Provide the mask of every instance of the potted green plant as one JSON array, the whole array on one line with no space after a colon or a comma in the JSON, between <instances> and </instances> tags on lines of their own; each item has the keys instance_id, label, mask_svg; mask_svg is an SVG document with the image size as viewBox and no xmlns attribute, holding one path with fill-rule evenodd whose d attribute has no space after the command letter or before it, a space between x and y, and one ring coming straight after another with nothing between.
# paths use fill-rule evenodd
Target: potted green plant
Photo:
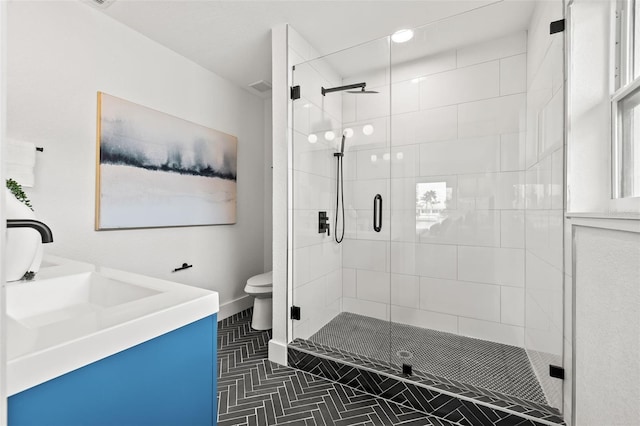
<instances>
[{"instance_id":1,"label":"potted green plant","mask_svg":"<svg viewBox=\"0 0 640 426\"><path fill-rule=\"evenodd\" d=\"M7 229L6 238L6 246L5 277L7 281L15 281L31 277L38 271L42 260L42 244L40 236L35 230L26 228L16 229L17 228ZM20 184L11 179L7 179L5 192L6 216L7 219L37 219L30 201L24 192Z\"/></svg>"}]
</instances>

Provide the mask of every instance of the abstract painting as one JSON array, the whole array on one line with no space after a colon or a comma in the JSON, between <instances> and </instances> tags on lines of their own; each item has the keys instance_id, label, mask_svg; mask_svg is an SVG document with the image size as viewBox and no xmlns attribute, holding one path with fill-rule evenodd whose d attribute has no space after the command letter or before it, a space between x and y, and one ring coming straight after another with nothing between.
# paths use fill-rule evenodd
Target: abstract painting
<instances>
[{"instance_id":1,"label":"abstract painting","mask_svg":"<svg viewBox=\"0 0 640 426\"><path fill-rule=\"evenodd\" d=\"M232 136L98 91L97 153L96 230L229 224L236 223L237 138Z\"/></svg>"}]
</instances>

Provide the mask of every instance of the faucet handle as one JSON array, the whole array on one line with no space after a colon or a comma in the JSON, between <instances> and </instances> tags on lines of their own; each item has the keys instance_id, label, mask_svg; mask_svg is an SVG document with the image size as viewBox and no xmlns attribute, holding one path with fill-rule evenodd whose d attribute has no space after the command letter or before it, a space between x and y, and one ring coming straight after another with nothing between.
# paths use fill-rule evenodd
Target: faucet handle
<instances>
[{"instance_id":1,"label":"faucet handle","mask_svg":"<svg viewBox=\"0 0 640 426\"><path fill-rule=\"evenodd\" d=\"M329 218L326 211L320 211L318 215L318 233L327 233L327 235L330 235L330 231Z\"/></svg>"}]
</instances>

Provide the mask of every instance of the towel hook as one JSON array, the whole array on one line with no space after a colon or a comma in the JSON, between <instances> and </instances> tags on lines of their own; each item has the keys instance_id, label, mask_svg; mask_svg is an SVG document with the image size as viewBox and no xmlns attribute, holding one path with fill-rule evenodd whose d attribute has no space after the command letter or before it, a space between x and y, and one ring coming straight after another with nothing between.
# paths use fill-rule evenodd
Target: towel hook
<instances>
[{"instance_id":1,"label":"towel hook","mask_svg":"<svg viewBox=\"0 0 640 426\"><path fill-rule=\"evenodd\" d=\"M175 268L172 272L176 273L175 272L179 271L193 267L193 265L190 265L186 263L183 263L181 267Z\"/></svg>"}]
</instances>

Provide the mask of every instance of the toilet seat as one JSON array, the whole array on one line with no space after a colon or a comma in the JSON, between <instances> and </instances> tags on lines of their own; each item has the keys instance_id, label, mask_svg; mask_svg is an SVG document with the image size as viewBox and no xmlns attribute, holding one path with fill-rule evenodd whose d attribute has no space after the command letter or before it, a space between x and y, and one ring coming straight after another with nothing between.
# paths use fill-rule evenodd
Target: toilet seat
<instances>
[{"instance_id":1,"label":"toilet seat","mask_svg":"<svg viewBox=\"0 0 640 426\"><path fill-rule=\"evenodd\" d=\"M254 286L246 285L244 289L244 291L248 294L253 295L257 295L268 294L272 293L272 287L271 285L267 286Z\"/></svg>"},{"instance_id":2,"label":"toilet seat","mask_svg":"<svg viewBox=\"0 0 640 426\"><path fill-rule=\"evenodd\" d=\"M247 294L256 295L260 295L269 294L272 292L272 288L273 276L272 271L265 273L254 276L248 279L244 290Z\"/></svg>"},{"instance_id":3,"label":"toilet seat","mask_svg":"<svg viewBox=\"0 0 640 426\"><path fill-rule=\"evenodd\" d=\"M249 295L254 297L253 309L251 327L256 330L267 330L272 328L272 301L273 279L272 271L261 274L256 275L248 279L244 291Z\"/></svg>"},{"instance_id":4,"label":"toilet seat","mask_svg":"<svg viewBox=\"0 0 640 426\"><path fill-rule=\"evenodd\" d=\"M257 287L268 286L272 286L273 280L273 275L272 271L270 271L265 273L253 276L247 280L247 286Z\"/></svg>"}]
</instances>

